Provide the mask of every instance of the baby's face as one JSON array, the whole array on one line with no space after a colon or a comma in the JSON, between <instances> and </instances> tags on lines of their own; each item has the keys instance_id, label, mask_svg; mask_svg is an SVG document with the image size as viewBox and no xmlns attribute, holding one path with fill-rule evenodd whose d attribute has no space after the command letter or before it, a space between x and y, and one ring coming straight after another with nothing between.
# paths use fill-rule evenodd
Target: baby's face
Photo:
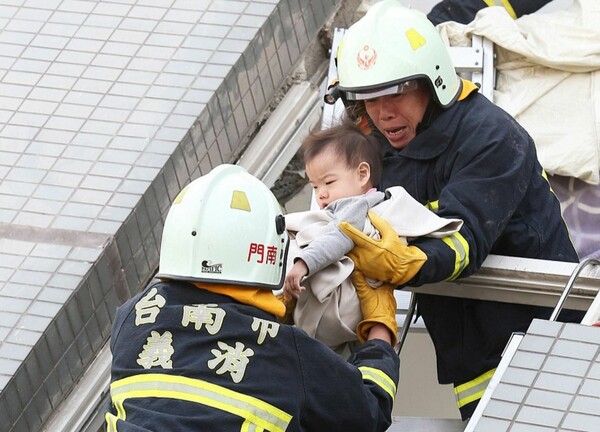
<instances>
[{"instance_id":1,"label":"baby's face","mask_svg":"<svg viewBox=\"0 0 600 432\"><path fill-rule=\"evenodd\" d=\"M327 148L315 158L307 163L305 167L310 183L313 188L316 200L320 208L324 208L330 203L338 199L353 196L361 195L367 192L370 187L369 179L361 175L359 168L351 168L347 167L345 162L338 157L333 150Z\"/></svg>"}]
</instances>

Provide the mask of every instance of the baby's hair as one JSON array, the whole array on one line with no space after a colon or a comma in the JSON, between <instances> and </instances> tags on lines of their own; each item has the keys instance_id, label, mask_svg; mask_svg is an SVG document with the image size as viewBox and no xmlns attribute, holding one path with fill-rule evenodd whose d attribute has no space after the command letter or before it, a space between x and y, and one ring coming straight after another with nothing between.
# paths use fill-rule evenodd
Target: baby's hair
<instances>
[{"instance_id":1,"label":"baby's hair","mask_svg":"<svg viewBox=\"0 0 600 432\"><path fill-rule=\"evenodd\" d=\"M337 156L344 161L348 168L353 168L358 167L361 162L369 163L371 175L370 181L374 187L378 184L382 173L382 165L380 147L376 139L370 135L365 135L357 125L349 119L345 117L342 122L328 128L322 129L318 126L311 129L308 135L303 141L301 147L303 159L305 164L309 162L315 158L328 148L332 148Z\"/></svg>"}]
</instances>

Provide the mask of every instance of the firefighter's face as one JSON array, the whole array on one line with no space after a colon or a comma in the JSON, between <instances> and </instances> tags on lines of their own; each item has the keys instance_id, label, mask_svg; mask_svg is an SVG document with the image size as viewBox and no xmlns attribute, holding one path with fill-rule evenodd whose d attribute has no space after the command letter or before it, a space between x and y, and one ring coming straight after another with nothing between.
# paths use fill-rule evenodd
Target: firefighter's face
<instances>
[{"instance_id":1,"label":"firefighter's face","mask_svg":"<svg viewBox=\"0 0 600 432\"><path fill-rule=\"evenodd\" d=\"M417 127L423 118L426 109L430 99L430 92L424 85L417 89L408 93L389 95L366 100L364 102L367 113L377 128L387 139L393 147L399 149L403 148L415 137Z\"/></svg>"}]
</instances>

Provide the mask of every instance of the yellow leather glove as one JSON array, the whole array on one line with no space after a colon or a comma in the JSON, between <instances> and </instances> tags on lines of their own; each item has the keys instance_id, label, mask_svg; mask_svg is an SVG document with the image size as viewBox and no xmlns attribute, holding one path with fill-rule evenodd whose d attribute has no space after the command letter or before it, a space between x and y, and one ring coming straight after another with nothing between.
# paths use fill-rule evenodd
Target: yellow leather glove
<instances>
[{"instance_id":1,"label":"yellow leather glove","mask_svg":"<svg viewBox=\"0 0 600 432\"><path fill-rule=\"evenodd\" d=\"M283 324L294 325L293 314L297 302L294 298L286 296L285 293L281 293L276 296L278 300L282 302L285 307L285 312L282 316L278 316L279 320L278 321Z\"/></svg>"},{"instance_id":2,"label":"yellow leather glove","mask_svg":"<svg viewBox=\"0 0 600 432\"><path fill-rule=\"evenodd\" d=\"M362 344L366 341L369 335L369 331L373 325L379 323L384 325L390 330L391 336L391 345L395 346L398 340L398 325L396 319L396 312L397 304L393 293L394 289L393 285L385 283L376 288L371 287L367 282L363 274L357 270L352 273L352 281L356 291L360 304L363 320L357 324L356 332L359 340Z\"/></svg>"},{"instance_id":3,"label":"yellow leather glove","mask_svg":"<svg viewBox=\"0 0 600 432\"><path fill-rule=\"evenodd\" d=\"M418 247L405 245L388 222L370 210L368 216L373 226L379 231L381 236L380 240L371 238L347 222L341 222L338 227L354 242L355 246L347 255L351 258L355 266L367 277L397 285L404 284L414 277L428 258Z\"/></svg>"}]
</instances>

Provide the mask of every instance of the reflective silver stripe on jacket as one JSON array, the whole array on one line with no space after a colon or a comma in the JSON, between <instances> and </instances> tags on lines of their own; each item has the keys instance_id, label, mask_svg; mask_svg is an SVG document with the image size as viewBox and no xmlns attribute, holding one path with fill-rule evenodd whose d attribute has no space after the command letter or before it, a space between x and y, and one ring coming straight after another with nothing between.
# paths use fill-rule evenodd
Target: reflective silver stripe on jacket
<instances>
[{"instance_id":1,"label":"reflective silver stripe on jacket","mask_svg":"<svg viewBox=\"0 0 600 432\"><path fill-rule=\"evenodd\" d=\"M445 237L441 240L455 252L455 260L454 269L451 275L445 280L455 280L469 264L469 245L466 239L458 232L457 232ZM428 202L425 206L434 213L437 213L439 209L439 200Z\"/></svg>"},{"instance_id":2,"label":"reflective silver stripe on jacket","mask_svg":"<svg viewBox=\"0 0 600 432\"><path fill-rule=\"evenodd\" d=\"M493 369L468 382L455 387L454 390L456 396L457 404L459 408L481 398L483 395L496 369Z\"/></svg>"},{"instance_id":3,"label":"reflective silver stripe on jacket","mask_svg":"<svg viewBox=\"0 0 600 432\"><path fill-rule=\"evenodd\" d=\"M240 431L256 431L267 430L273 432L285 432L293 416L268 403L254 397L230 390L224 387L201 380L177 376L161 374L140 374L114 382L110 385L111 399L117 410L117 419L126 420L126 414L123 403L128 399L149 397L175 399L198 403L225 411L242 417L245 421ZM116 425L116 419L110 420L107 415L107 423L110 431L111 424Z\"/></svg>"},{"instance_id":4,"label":"reflective silver stripe on jacket","mask_svg":"<svg viewBox=\"0 0 600 432\"><path fill-rule=\"evenodd\" d=\"M388 375L384 373L380 370L369 367L363 366L358 368L362 374L363 379L369 380L373 382L383 389L387 393L388 393L394 401L397 388L394 382Z\"/></svg>"},{"instance_id":5,"label":"reflective silver stripe on jacket","mask_svg":"<svg viewBox=\"0 0 600 432\"><path fill-rule=\"evenodd\" d=\"M469 264L469 245L465 238L458 232L457 232L443 238L441 240L455 252L455 263L453 272L447 280L455 280Z\"/></svg>"}]
</instances>

